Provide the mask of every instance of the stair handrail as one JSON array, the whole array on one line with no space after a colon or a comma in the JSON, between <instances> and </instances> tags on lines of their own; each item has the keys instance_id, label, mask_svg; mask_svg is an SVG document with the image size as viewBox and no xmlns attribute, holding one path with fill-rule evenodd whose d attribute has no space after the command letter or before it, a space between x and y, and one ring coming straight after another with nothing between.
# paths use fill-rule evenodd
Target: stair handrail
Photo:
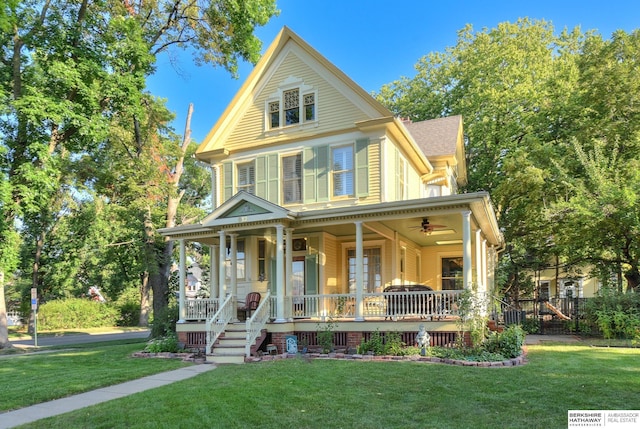
<instances>
[{"instance_id":1,"label":"stair handrail","mask_svg":"<svg viewBox=\"0 0 640 429\"><path fill-rule=\"evenodd\" d=\"M217 312L206 321L207 345L207 354L210 354L213 346L223 332L225 331L226 327L233 318L234 298L230 293L221 305Z\"/></svg>"},{"instance_id":2,"label":"stair handrail","mask_svg":"<svg viewBox=\"0 0 640 429\"><path fill-rule=\"evenodd\" d=\"M269 319L270 315L270 306L271 302L270 297L270 291L267 291L265 297L261 300L259 305L250 318L246 322L246 333L245 356L250 358L251 352L251 346L259 335Z\"/></svg>"}]
</instances>

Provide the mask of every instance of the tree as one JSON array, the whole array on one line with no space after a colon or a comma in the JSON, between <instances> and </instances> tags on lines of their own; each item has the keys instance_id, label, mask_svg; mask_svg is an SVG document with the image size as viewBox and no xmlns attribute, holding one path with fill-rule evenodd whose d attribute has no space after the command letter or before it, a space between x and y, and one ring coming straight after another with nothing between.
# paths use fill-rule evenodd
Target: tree
<instances>
[{"instance_id":1,"label":"tree","mask_svg":"<svg viewBox=\"0 0 640 429\"><path fill-rule=\"evenodd\" d=\"M621 263L628 267L626 278L631 286L637 284L637 223L630 204L637 200L632 173L637 170L640 122L638 97L640 84L637 68L640 43L638 33L615 32L610 41L590 32L564 31L556 36L550 23L521 19L514 24L506 23L474 33L470 25L460 31L457 44L441 53L431 53L416 64L417 75L384 85L377 97L400 116L420 120L460 113L465 121L469 177L465 191L488 190L496 203L498 217L508 244L501 265L504 289L515 293L529 282L517 273L539 269L554 260L570 267L592 262L598 265ZM609 218L618 233L609 232L598 238L578 226L593 225L604 208L615 201L627 215ZM616 153L615 159L590 165L587 153L596 157L596 145L604 153ZM594 258L594 243L601 247ZM598 188L600 195L587 193Z\"/></svg>"},{"instance_id":2,"label":"tree","mask_svg":"<svg viewBox=\"0 0 640 429\"><path fill-rule=\"evenodd\" d=\"M110 139L110 125L123 111L131 120L127 126L137 130L144 107L145 78L154 70L155 57L173 47L193 49L196 61L224 67L234 75L240 60L256 62L260 52L260 42L253 34L255 27L266 23L277 11L273 0L256 0L241 2L226 0L184 3L179 0L152 2L112 1L98 2L61 2L53 0L42 2L20 2L11 0L3 3L0 13L0 53L0 131L3 135L0 165L11 197L2 206L2 236L19 236L22 231L15 228L16 221L24 225L32 244L32 274L34 286L41 281L41 257L49 235L54 231L66 206L76 197L74 166L83 155L96 156Z\"/></svg>"},{"instance_id":3,"label":"tree","mask_svg":"<svg viewBox=\"0 0 640 429\"><path fill-rule=\"evenodd\" d=\"M549 160L563 153L564 118L554 115L558 110L569 111L571 88L576 85L575 58L582 36L578 31L565 32L555 37L551 23L522 19L514 23L501 23L495 28L474 32L470 25L459 31L457 44L441 53L430 53L416 64L417 74L413 79L404 78L383 87L377 98L401 116L422 120L447 115L461 114L464 118L467 143L468 184L463 191L485 190L491 192L508 245L501 264L505 290L518 295L520 289L530 288L528 279L519 273L540 266L547 256L550 230L545 221L544 211L548 203L554 199L555 191L549 171Z\"/></svg>"}]
</instances>

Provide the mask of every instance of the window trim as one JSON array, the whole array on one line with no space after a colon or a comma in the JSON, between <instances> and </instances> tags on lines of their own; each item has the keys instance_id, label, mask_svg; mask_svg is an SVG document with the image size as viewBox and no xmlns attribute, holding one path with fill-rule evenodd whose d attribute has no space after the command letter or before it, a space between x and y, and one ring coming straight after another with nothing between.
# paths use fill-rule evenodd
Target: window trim
<instances>
[{"instance_id":1,"label":"window trim","mask_svg":"<svg viewBox=\"0 0 640 429\"><path fill-rule=\"evenodd\" d=\"M264 117L264 128L266 136L274 135L291 130L298 130L302 128L318 126L318 93L317 89L309 85L304 84L304 80L294 77L289 77L277 88L275 92L268 97L265 102ZM298 122L286 125L285 93L294 90L298 90ZM276 104L278 102L278 126L272 126L272 115L271 106ZM306 119L306 106L313 105L313 119ZM313 104L307 104L305 102L306 96L313 95Z\"/></svg>"},{"instance_id":2,"label":"window trim","mask_svg":"<svg viewBox=\"0 0 640 429\"><path fill-rule=\"evenodd\" d=\"M443 263L445 259L460 259L464 265L463 256L459 253L450 253L446 254L439 254L439 262L440 268L439 266L440 290L464 290L464 284L463 278L464 274L463 271L459 277L454 276L453 277L449 276L445 277L443 271L444 265ZM444 289L444 284L445 280L454 279L454 286L458 279L463 286L458 289Z\"/></svg>"},{"instance_id":3,"label":"window trim","mask_svg":"<svg viewBox=\"0 0 640 429\"><path fill-rule=\"evenodd\" d=\"M330 199L335 200L348 199L355 198L356 192L356 186L355 179L356 181L355 154L355 149L354 144L348 143L346 144L336 145L330 147L330 163L331 161L330 170ZM335 170L334 155L334 151L338 149L343 149L346 148L351 148L351 168L337 171ZM350 172L351 178L351 186L350 193L336 195L335 180L336 174L344 174L349 175Z\"/></svg>"},{"instance_id":4,"label":"window trim","mask_svg":"<svg viewBox=\"0 0 640 429\"><path fill-rule=\"evenodd\" d=\"M280 188L282 205L286 205L301 204L304 202L304 192L303 185L304 173L303 154L301 150L296 152L288 153L281 155L280 160L280 177L282 185ZM295 157L299 159L300 167L300 173L297 178L299 185L299 199L292 201L286 201L285 196L285 184L292 182L296 179L289 178L289 179L285 177L285 158L291 158Z\"/></svg>"},{"instance_id":5,"label":"window trim","mask_svg":"<svg viewBox=\"0 0 640 429\"><path fill-rule=\"evenodd\" d=\"M256 196L256 169L255 160L250 160L248 161L240 162L236 163L235 168L236 179L235 182L236 192L242 190ZM249 168L253 170L252 175L252 182L244 185L240 185L240 170L245 168ZM251 187L252 191L251 192L246 189Z\"/></svg>"},{"instance_id":6,"label":"window trim","mask_svg":"<svg viewBox=\"0 0 640 429\"><path fill-rule=\"evenodd\" d=\"M384 290L385 286L386 273L387 269L384 263L386 256L386 248L384 240L372 240L363 242L363 250L372 249L376 248L380 250L380 269L379 273L380 277L380 281L379 290L375 290L375 284L374 287L374 293L381 292ZM349 293L349 250L356 250L356 242L345 242L341 244L342 258L342 267L343 275L342 273L344 293ZM365 293L369 292L364 291Z\"/></svg>"}]
</instances>

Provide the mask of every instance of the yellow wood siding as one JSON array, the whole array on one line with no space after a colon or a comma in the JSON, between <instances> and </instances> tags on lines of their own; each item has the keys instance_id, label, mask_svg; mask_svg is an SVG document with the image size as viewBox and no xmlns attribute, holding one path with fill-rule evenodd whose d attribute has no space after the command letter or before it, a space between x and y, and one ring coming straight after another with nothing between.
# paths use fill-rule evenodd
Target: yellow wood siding
<instances>
[{"instance_id":1,"label":"yellow wood siding","mask_svg":"<svg viewBox=\"0 0 640 429\"><path fill-rule=\"evenodd\" d=\"M270 76L269 81L262 89L260 94L254 95L254 101L247 109L232 131L224 144L225 148L231 151L250 148L255 145L268 144L281 141L287 138L293 138L354 128L354 123L362 120L369 119L361 109L356 106L304 62L299 57L297 53L289 50L281 66ZM305 85L311 86L317 91L316 104L316 114L318 126L295 132L295 127L289 127L287 133L271 136L265 135L265 108L266 100L277 91L278 87L290 76L302 79Z\"/></svg>"},{"instance_id":2,"label":"yellow wood siding","mask_svg":"<svg viewBox=\"0 0 640 429\"><path fill-rule=\"evenodd\" d=\"M462 245L448 245L446 246L428 247L422 248L422 269L423 283L437 290L442 290L442 267L441 258L462 257ZM475 267L475 261L472 260L472 267Z\"/></svg>"},{"instance_id":3,"label":"yellow wood siding","mask_svg":"<svg viewBox=\"0 0 640 429\"><path fill-rule=\"evenodd\" d=\"M341 275L341 269L343 264L340 263L341 259L339 247L338 243L335 237L329 234L324 234L322 238L323 248L324 251L322 255L323 266L325 277L325 284L320 286L320 294L344 293L341 286L342 282Z\"/></svg>"},{"instance_id":4,"label":"yellow wood siding","mask_svg":"<svg viewBox=\"0 0 640 429\"><path fill-rule=\"evenodd\" d=\"M360 199L360 204L375 204L381 202L381 180L380 157L380 143L376 140L371 140L368 147L369 171L369 191L367 197Z\"/></svg>"}]
</instances>

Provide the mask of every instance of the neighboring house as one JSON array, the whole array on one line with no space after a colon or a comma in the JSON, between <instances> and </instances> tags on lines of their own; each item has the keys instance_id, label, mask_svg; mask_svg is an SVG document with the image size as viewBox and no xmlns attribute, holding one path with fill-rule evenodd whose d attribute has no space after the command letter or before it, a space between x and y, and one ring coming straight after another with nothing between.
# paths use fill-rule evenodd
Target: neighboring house
<instances>
[{"instance_id":1,"label":"neighboring house","mask_svg":"<svg viewBox=\"0 0 640 429\"><path fill-rule=\"evenodd\" d=\"M596 277L592 277L586 273L576 273L574 269L569 272L563 268L556 269L550 268L538 272L537 288L538 298L542 300L548 300L556 298L590 298L596 296L600 289L601 285L600 279Z\"/></svg>"},{"instance_id":2,"label":"neighboring house","mask_svg":"<svg viewBox=\"0 0 640 429\"><path fill-rule=\"evenodd\" d=\"M463 124L460 115L415 123L399 119L285 26L198 149L195 157L211 165L213 211L198 223L163 229L161 233L180 243L181 290L185 288L185 242L196 241L211 248L211 298L204 300L180 300L179 339L189 345L205 345L211 361L232 361L233 347L222 345L238 328L248 341L239 356L255 353L265 338L283 352L287 337L313 343L320 322L333 318L336 345L355 348L373 330L401 332L408 343L413 341L420 316L431 318L426 322L433 341L449 342L457 329L454 321L461 289L474 287L479 296L486 296L494 289L494 269L503 240L488 193L457 194L458 187L466 182ZM248 321L238 325L236 308L249 292L261 293L261 305ZM388 285L427 285L435 292L383 292Z\"/></svg>"}]
</instances>

